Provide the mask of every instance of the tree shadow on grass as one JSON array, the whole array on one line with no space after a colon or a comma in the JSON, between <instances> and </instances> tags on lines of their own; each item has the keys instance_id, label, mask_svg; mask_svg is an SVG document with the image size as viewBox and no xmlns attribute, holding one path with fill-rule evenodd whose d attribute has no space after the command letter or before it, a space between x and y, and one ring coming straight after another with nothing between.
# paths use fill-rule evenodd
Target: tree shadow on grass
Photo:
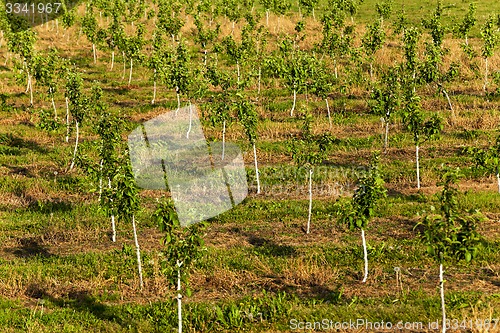
<instances>
[{"instance_id":1,"label":"tree shadow on grass","mask_svg":"<svg viewBox=\"0 0 500 333\"><path fill-rule=\"evenodd\" d=\"M296 250L293 246L277 244L273 241L269 239L264 238L253 235L247 235L249 243L253 245L256 251L260 254L265 256L286 257L291 257L296 255Z\"/></svg>"},{"instance_id":2,"label":"tree shadow on grass","mask_svg":"<svg viewBox=\"0 0 500 333\"><path fill-rule=\"evenodd\" d=\"M46 154L50 151L43 147L36 142L32 140L26 140L20 137L16 136L11 133L6 134L0 134L0 144L14 148L22 149L23 148L28 149L41 154Z\"/></svg>"},{"instance_id":3,"label":"tree shadow on grass","mask_svg":"<svg viewBox=\"0 0 500 333\"><path fill-rule=\"evenodd\" d=\"M44 245L42 245L37 237L27 237L18 239L19 247L11 249L5 250L20 258L39 257L47 258L53 255Z\"/></svg>"},{"instance_id":4,"label":"tree shadow on grass","mask_svg":"<svg viewBox=\"0 0 500 333\"><path fill-rule=\"evenodd\" d=\"M121 327L128 328L133 326L133 317L128 313L123 312L120 306L113 307L100 302L96 297L92 296L88 290L77 289L71 290L64 296L58 297L53 296L37 283L32 283L27 288L25 293L28 297L40 300L41 299L61 308L70 308L83 314L89 314L100 320L112 322L117 324Z\"/></svg>"}]
</instances>

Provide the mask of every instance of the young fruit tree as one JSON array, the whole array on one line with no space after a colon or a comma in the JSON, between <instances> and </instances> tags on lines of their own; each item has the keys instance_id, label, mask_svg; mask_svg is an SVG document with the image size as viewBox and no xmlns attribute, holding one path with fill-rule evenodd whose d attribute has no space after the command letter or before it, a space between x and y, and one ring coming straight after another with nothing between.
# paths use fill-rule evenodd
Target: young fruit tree
<instances>
[{"instance_id":1,"label":"young fruit tree","mask_svg":"<svg viewBox=\"0 0 500 333\"><path fill-rule=\"evenodd\" d=\"M161 262L162 272L167 278L170 283L175 286L177 291L178 323L178 333L182 333L183 322L182 321L182 299L183 293L189 297L191 293L188 282L190 271L192 267L201 257L205 249L202 236L206 223L202 222L191 225L185 228L181 227L173 202L170 200L162 200L158 204L153 216L158 224L160 231L164 233L162 240L165 247L163 251L163 261Z\"/></svg>"},{"instance_id":2,"label":"young fruit tree","mask_svg":"<svg viewBox=\"0 0 500 333\"><path fill-rule=\"evenodd\" d=\"M243 126L246 134L253 148L255 171L256 175L257 189L257 194L261 194L260 180L257 159L256 145L257 135L258 114L254 105L243 98L242 94L236 94L240 101L236 101L236 106L238 118Z\"/></svg>"},{"instance_id":3,"label":"young fruit tree","mask_svg":"<svg viewBox=\"0 0 500 333\"><path fill-rule=\"evenodd\" d=\"M496 31L494 27L494 17L490 16L485 24L481 29L481 36L483 40L483 45L481 50L481 54L484 60L485 66L485 72L483 90L485 93L488 82L488 59L493 56L494 51L498 44L499 38Z\"/></svg>"},{"instance_id":4,"label":"young fruit tree","mask_svg":"<svg viewBox=\"0 0 500 333\"><path fill-rule=\"evenodd\" d=\"M420 144L425 141L434 139L439 135L443 128L441 123L441 119L434 114L428 121L424 121L424 116L421 110L420 101L420 97L415 94L411 88L406 92L405 101L405 106L403 110L403 123L407 130L412 133L415 145L417 182L417 188L420 189L420 178L419 155Z\"/></svg>"},{"instance_id":5,"label":"young fruit tree","mask_svg":"<svg viewBox=\"0 0 500 333\"><path fill-rule=\"evenodd\" d=\"M473 156L476 166L489 174L495 175L497 179L498 193L500 193L500 135L498 135L494 145L486 149L482 149L475 147L469 147L467 150L468 153Z\"/></svg>"},{"instance_id":6,"label":"young fruit tree","mask_svg":"<svg viewBox=\"0 0 500 333\"><path fill-rule=\"evenodd\" d=\"M127 150L119 163L120 167L117 169L117 173L112 181L116 184L114 202L118 218L123 222L128 223L132 222L132 226L136 251L138 269L140 289L143 290L143 282L141 256L137 232L135 217L140 208L139 196L128 154Z\"/></svg>"},{"instance_id":7,"label":"young fruit tree","mask_svg":"<svg viewBox=\"0 0 500 333\"><path fill-rule=\"evenodd\" d=\"M320 164L325 160L328 151L334 140L328 133L316 139L311 133L311 124L314 117L307 111L303 116L304 123L302 130L301 137L297 138L293 138L288 142L287 146L288 151L295 162L298 169L304 168L308 171L309 197L309 202L307 226L305 230L306 234L310 234L310 229L312 213L312 180L314 168L315 166Z\"/></svg>"},{"instance_id":8,"label":"young fruit tree","mask_svg":"<svg viewBox=\"0 0 500 333\"><path fill-rule=\"evenodd\" d=\"M74 166L78 148L80 130L80 126L87 112L88 108L88 101L83 92L83 80L78 73L73 71L69 71L67 76L66 89L65 94L67 99L68 105L68 109L72 116L75 122L76 133L75 144L72 161L69 170L72 170Z\"/></svg>"},{"instance_id":9,"label":"young fruit tree","mask_svg":"<svg viewBox=\"0 0 500 333\"><path fill-rule=\"evenodd\" d=\"M347 224L350 230L359 229L361 230L364 258L364 275L362 283L366 282L368 275L368 256L365 235L365 230L368 224L369 220L373 217L375 208L378 201L386 197L386 190L384 187L384 182L379 171L379 161L380 157L378 152L373 154L368 172L359 179L359 184L353 196L351 201L346 203L339 221L340 223Z\"/></svg>"},{"instance_id":10,"label":"young fruit tree","mask_svg":"<svg viewBox=\"0 0 500 333\"><path fill-rule=\"evenodd\" d=\"M371 94L372 102L370 103L371 111L375 114L381 116L385 126L384 145L384 154L387 150L388 146L388 137L391 118L398 110L400 103L400 89L399 68L397 67L390 68L383 76L382 79L383 84L379 87L375 86L372 90Z\"/></svg>"},{"instance_id":11,"label":"young fruit tree","mask_svg":"<svg viewBox=\"0 0 500 333\"><path fill-rule=\"evenodd\" d=\"M384 43L386 38L386 34L382 27L381 20L377 20L375 23L367 25L367 30L365 34L362 39L363 48L368 58L370 70L369 69L370 79L373 79L373 68L374 56L377 50L381 49Z\"/></svg>"},{"instance_id":12,"label":"young fruit tree","mask_svg":"<svg viewBox=\"0 0 500 333\"><path fill-rule=\"evenodd\" d=\"M439 265L439 278L441 302L442 314L442 332L446 333L446 318L443 269L444 264L450 261L455 261L464 260L469 263L477 254L481 244L482 238L476 230L478 222L482 221L484 218L477 210L473 211L465 212L459 209L458 204L458 196L459 192L456 184L460 175L458 168L454 170L450 169L446 169L442 177L442 181L437 185L443 185L443 189L439 198L440 204L439 213L434 213L435 208L431 206L432 213L424 217L415 227L419 229L421 239L427 248L427 252Z\"/></svg>"}]
</instances>

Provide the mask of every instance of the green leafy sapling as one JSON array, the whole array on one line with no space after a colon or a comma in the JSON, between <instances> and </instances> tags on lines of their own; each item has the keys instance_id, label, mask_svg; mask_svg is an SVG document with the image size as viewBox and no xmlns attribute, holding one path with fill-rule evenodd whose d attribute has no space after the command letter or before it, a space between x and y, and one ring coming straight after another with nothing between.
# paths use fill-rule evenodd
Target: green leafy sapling
<instances>
[{"instance_id":1,"label":"green leafy sapling","mask_svg":"<svg viewBox=\"0 0 500 333\"><path fill-rule=\"evenodd\" d=\"M386 38L386 34L382 27L381 20L377 20L372 24L367 24L367 30L365 34L362 39L363 48L369 60L370 72L369 72L371 80L373 77L373 68L374 56L377 50L381 49L384 43Z\"/></svg>"},{"instance_id":2,"label":"green leafy sapling","mask_svg":"<svg viewBox=\"0 0 500 333\"><path fill-rule=\"evenodd\" d=\"M485 149L475 147L471 147L467 149L468 153L473 156L476 166L486 171L487 173L495 175L497 179L498 193L500 193L500 135L498 135L495 141L495 144Z\"/></svg>"},{"instance_id":3,"label":"green leafy sapling","mask_svg":"<svg viewBox=\"0 0 500 333\"><path fill-rule=\"evenodd\" d=\"M419 150L421 143L435 138L439 135L443 128L440 118L434 115L427 121L425 121L424 116L421 110L420 101L420 97L415 94L410 88L406 93L405 100L405 106L403 110L403 123L406 129L412 133L416 151L416 162L417 184L417 188L420 189L420 178L419 155Z\"/></svg>"},{"instance_id":4,"label":"green leafy sapling","mask_svg":"<svg viewBox=\"0 0 500 333\"><path fill-rule=\"evenodd\" d=\"M340 222L348 225L350 230L360 229L362 238L364 258L364 276L362 282L365 283L368 276L368 256L365 235L365 230L370 220L374 215L377 202L386 197L386 190L384 186L384 182L380 174L379 167L380 154L377 152L373 154L368 172L360 178L358 186L350 202L345 206L340 218Z\"/></svg>"},{"instance_id":5,"label":"green leafy sapling","mask_svg":"<svg viewBox=\"0 0 500 333\"><path fill-rule=\"evenodd\" d=\"M190 272L193 266L202 256L205 250L202 235L207 223L203 222L197 223L185 228L181 227L173 202L170 200L162 200L158 204L153 216L158 224L160 231L164 233L162 240L164 246L163 255L163 261L161 262L162 272L167 278L170 283L175 286L177 291L178 319L178 332L182 333L182 297L184 293L189 297L191 293L188 282Z\"/></svg>"},{"instance_id":6,"label":"green leafy sapling","mask_svg":"<svg viewBox=\"0 0 500 333\"><path fill-rule=\"evenodd\" d=\"M132 224L137 260L139 279L140 289L143 290L143 282L141 256L137 232L135 217L140 208L140 204L138 192L128 154L127 150L119 163L120 166L112 182L116 184L114 200L114 204L116 208L116 212L119 219L123 222Z\"/></svg>"},{"instance_id":7,"label":"green leafy sapling","mask_svg":"<svg viewBox=\"0 0 500 333\"><path fill-rule=\"evenodd\" d=\"M75 144L72 161L69 170L72 170L74 166L78 148L80 131L79 130L88 108L88 103L83 91L83 80L79 73L73 71L69 71L68 73L66 85L66 92L65 92L67 100L69 112L70 112L75 122L76 134Z\"/></svg>"},{"instance_id":8,"label":"green leafy sapling","mask_svg":"<svg viewBox=\"0 0 500 333\"><path fill-rule=\"evenodd\" d=\"M432 213L425 216L415 227L419 229L422 242L426 245L428 255L432 257L439 265L439 276L442 316L442 332L446 333L446 316L444 290L443 265L448 262L464 260L468 262L475 258L480 248L482 238L476 230L478 222L482 221L484 218L477 210L473 211L465 212L459 209L458 200L459 191L456 184L460 176L459 168L455 169L446 168L438 185L444 187L439 197L440 206L439 213ZM431 211L435 211L435 207L431 206Z\"/></svg>"},{"instance_id":9,"label":"green leafy sapling","mask_svg":"<svg viewBox=\"0 0 500 333\"><path fill-rule=\"evenodd\" d=\"M327 153L333 142L333 139L328 133L318 138L314 137L311 133L311 127L313 116L306 110L302 117L303 123L301 136L296 138L292 138L288 144L288 150L299 169L303 167L308 171L309 197L309 202L307 226L305 230L306 234L310 234L310 229L312 213L312 179L314 168L315 166L320 164L325 160Z\"/></svg>"},{"instance_id":10,"label":"green leafy sapling","mask_svg":"<svg viewBox=\"0 0 500 333\"><path fill-rule=\"evenodd\" d=\"M483 40L483 45L481 50L481 54L484 60L485 66L485 73L484 78L483 91L486 92L488 81L488 59L493 56L495 48L497 47L499 39L498 35L494 26L494 17L490 15L490 16L484 25L481 29L481 36Z\"/></svg>"},{"instance_id":11,"label":"green leafy sapling","mask_svg":"<svg viewBox=\"0 0 500 333\"><path fill-rule=\"evenodd\" d=\"M469 9L465 16L463 20L455 25L454 29L454 33L457 37L462 38L464 38L465 45L467 46L469 45L468 41L468 37L470 33L470 32L477 22L475 15L477 7L475 3L470 3L469 5Z\"/></svg>"},{"instance_id":12,"label":"green leafy sapling","mask_svg":"<svg viewBox=\"0 0 500 333\"><path fill-rule=\"evenodd\" d=\"M238 100L235 105L236 105L238 117L244 128L246 134L253 148L255 169L257 186L257 194L261 194L260 180L257 159L256 145L257 135L258 114L256 109L254 105L246 100L239 94L237 94Z\"/></svg>"}]
</instances>

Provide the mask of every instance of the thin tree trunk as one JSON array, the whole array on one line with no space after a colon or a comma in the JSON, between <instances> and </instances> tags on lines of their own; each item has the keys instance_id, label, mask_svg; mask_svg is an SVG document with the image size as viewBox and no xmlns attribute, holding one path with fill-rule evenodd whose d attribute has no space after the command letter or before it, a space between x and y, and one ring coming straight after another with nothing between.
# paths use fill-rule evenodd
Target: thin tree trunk
<instances>
[{"instance_id":1,"label":"thin tree trunk","mask_svg":"<svg viewBox=\"0 0 500 333\"><path fill-rule=\"evenodd\" d=\"M260 96L261 86L261 68L259 65L258 74L258 96Z\"/></svg>"},{"instance_id":2,"label":"thin tree trunk","mask_svg":"<svg viewBox=\"0 0 500 333\"><path fill-rule=\"evenodd\" d=\"M259 173L257 160L256 147L255 143L253 143L254 160L256 176L257 186L257 194L259 194L261 193L260 184Z\"/></svg>"},{"instance_id":3,"label":"thin tree trunk","mask_svg":"<svg viewBox=\"0 0 500 333\"><path fill-rule=\"evenodd\" d=\"M270 25L269 24L269 10L266 10L266 26Z\"/></svg>"},{"instance_id":4,"label":"thin tree trunk","mask_svg":"<svg viewBox=\"0 0 500 333\"><path fill-rule=\"evenodd\" d=\"M240 62L236 61L237 73L237 82L238 86L240 82L240 68L239 63Z\"/></svg>"},{"instance_id":5,"label":"thin tree trunk","mask_svg":"<svg viewBox=\"0 0 500 333\"><path fill-rule=\"evenodd\" d=\"M488 58L484 58L485 60L485 74L484 79L483 92L486 92L487 81L488 75Z\"/></svg>"},{"instance_id":6,"label":"thin tree trunk","mask_svg":"<svg viewBox=\"0 0 500 333\"><path fill-rule=\"evenodd\" d=\"M112 211L111 217L112 235L112 241L115 242L116 242L116 231L115 220L115 216L113 212ZM108 188L111 189L111 180L108 176ZM113 199L110 200L113 201Z\"/></svg>"},{"instance_id":7,"label":"thin tree trunk","mask_svg":"<svg viewBox=\"0 0 500 333\"><path fill-rule=\"evenodd\" d=\"M308 220L307 225L306 234L309 234L310 232L310 226L312 211L312 177L313 171L311 168L309 171L309 201Z\"/></svg>"},{"instance_id":8,"label":"thin tree trunk","mask_svg":"<svg viewBox=\"0 0 500 333\"><path fill-rule=\"evenodd\" d=\"M122 51L123 65L123 69L122 80L124 80L125 79L126 71L125 53L126 52Z\"/></svg>"},{"instance_id":9,"label":"thin tree trunk","mask_svg":"<svg viewBox=\"0 0 500 333\"><path fill-rule=\"evenodd\" d=\"M69 170L72 170L74 166L77 152L78 145L79 139L79 125L78 121L75 120L76 132L76 137L74 150L73 157Z\"/></svg>"},{"instance_id":10,"label":"thin tree trunk","mask_svg":"<svg viewBox=\"0 0 500 333\"><path fill-rule=\"evenodd\" d=\"M361 233L363 246L364 260L364 277L362 281L362 283L365 283L367 279L368 275L368 262L367 247L366 242L364 229L361 229Z\"/></svg>"},{"instance_id":11,"label":"thin tree trunk","mask_svg":"<svg viewBox=\"0 0 500 333\"><path fill-rule=\"evenodd\" d=\"M177 297L178 311L178 333L182 333L182 305L181 284L181 278L180 269L183 263L184 262L177 261L177 289L178 293Z\"/></svg>"},{"instance_id":12,"label":"thin tree trunk","mask_svg":"<svg viewBox=\"0 0 500 333\"><path fill-rule=\"evenodd\" d=\"M115 54L114 50L112 50L111 57L111 63L110 70L113 70L114 66L114 60Z\"/></svg>"},{"instance_id":13,"label":"thin tree trunk","mask_svg":"<svg viewBox=\"0 0 500 333\"><path fill-rule=\"evenodd\" d=\"M176 85L176 90L177 104L177 108L175 112L176 116L180 108L180 98L179 89Z\"/></svg>"},{"instance_id":14,"label":"thin tree trunk","mask_svg":"<svg viewBox=\"0 0 500 333\"><path fill-rule=\"evenodd\" d=\"M327 109L328 116L329 122L329 127L331 130L332 124L330 109L328 99L329 98L325 98Z\"/></svg>"},{"instance_id":15,"label":"thin tree trunk","mask_svg":"<svg viewBox=\"0 0 500 333\"><path fill-rule=\"evenodd\" d=\"M226 122L225 118L223 122L222 139L222 158L220 159L224 160L225 154L225 138L226 126Z\"/></svg>"},{"instance_id":16,"label":"thin tree trunk","mask_svg":"<svg viewBox=\"0 0 500 333\"><path fill-rule=\"evenodd\" d=\"M417 182L417 188L420 189L420 180L419 163L419 146L417 143L416 148L416 164Z\"/></svg>"},{"instance_id":17,"label":"thin tree trunk","mask_svg":"<svg viewBox=\"0 0 500 333\"><path fill-rule=\"evenodd\" d=\"M389 120L384 118L385 126L385 130L384 147L384 153L388 152L387 151L388 145L388 139L389 125Z\"/></svg>"},{"instance_id":18,"label":"thin tree trunk","mask_svg":"<svg viewBox=\"0 0 500 333\"><path fill-rule=\"evenodd\" d=\"M294 88L293 93L293 102L290 114L291 117L293 117L293 113L296 105L296 91Z\"/></svg>"},{"instance_id":19,"label":"thin tree trunk","mask_svg":"<svg viewBox=\"0 0 500 333\"><path fill-rule=\"evenodd\" d=\"M30 98L30 105L33 106L33 92L32 83L31 74L30 76L29 82Z\"/></svg>"},{"instance_id":20,"label":"thin tree trunk","mask_svg":"<svg viewBox=\"0 0 500 333\"><path fill-rule=\"evenodd\" d=\"M154 74L153 91L153 98L151 102L151 104L155 104L156 94L157 89L156 82L156 69L154 69Z\"/></svg>"},{"instance_id":21,"label":"thin tree trunk","mask_svg":"<svg viewBox=\"0 0 500 333\"><path fill-rule=\"evenodd\" d=\"M69 133L70 129L69 120L69 104L68 97L65 98L66 106L66 130L67 128L65 140L68 144L69 140Z\"/></svg>"},{"instance_id":22,"label":"thin tree trunk","mask_svg":"<svg viewBox=\"0 0 500 333\"><path fill-rule=\"evenodd\" d=\"M442 89L443 93L447 99L449 107L451 111L452 120L453 124L455 120L455 114L454 109L451 102L450 98L447 92L443 87Z\"/></svg>"},{"instance_id":23,"label":"thin tree trunk","mask_svg":"<svg viewBox=\"0 0 500 333\"><path fill-rule=\"evenodd\" d=\"M130 62L130 69L129 76L128 85L130 86L132 78L133 64L133 60L131 57Z\"/></svg>"},{"instance_id":24,"label":"thin tree trunk","mask_svg":"<svg viewBox=\"0 0 500 333\"><path fill-rule=\"evenodd\" d=\"M53 107L54 113L54 120L57 120L58 119L57 110L55 103L54 98L51 92L51 102Z\"/></svg>"},{"instance_id":25,"label":"thin tree trunk","mask_svg":"<svg viewBox=\"0 0 500 333\"><path fill-rule=\"evenodd\" d=\"M94 64L96 64L97 57L96 52L96 48L94 43L92 43L93 55L94 60Z\"/></svg>"},{"instance_id":26,"label":"thin tree trunk","mask_svg":"<svg viewBox=\"0 0 500 333\"><path fill-rule=\"evenodd\" d=\"M103 181L102 177L103 165L103 159L101 159L100 162L100 168L99 187L99 202L101 201L103 186L102 187Z\"/></svg>"},{"instance_id":27,"label":"thin tree trunk","mask_svg":"<svg viewBox=\"0 0 500 333\"><path fill-rule=\"evenodd\" d=\"M500 173L497 172L496 176L497 178L498 191L500 194Z\"/></svg>"},{"instance_id":28,"label":"thin tree trunk","mask_svg":"<svg viewBox=\"0 0 500 333\"><path fill-rule=\"evenodd\" d=\"M186 134L186 138L189 139L189 135L191 131L192 127L192 107L190 102L189 104L189 126Z\"/></svg>"},{"instance_id":29,"label":"thin tree trunk","mask_svg":"<svg viewBox=\"0 0 500 333\"><path fill-rule=\"evenodd\" d=\"M446 314L445 307L444 288L443 269L443 265L441 262L440 265L439 269L440 287L441 304L442 310L442 333L446 333Z\"/></svg>"},{"instance_id":30,"label":"thin tree trunk","mask_svg":"<svg viewBox=\"0 0 500 333\"><path fill-rule=\"evenodd\" d=\"M334 61L334 70L335 78L338 79L338 68L336 58Z\"/></svg>"},{"instance_id":31,"label":"thin tree trunk","mask_svg":"<svg viewBox=\"0 0 500 333\"><path fill-rule=\"evenodd\" d=\"M373 79L373 65L371 61L370 64L370 79Z\"/></svg>"},{"instance_id":32,"label":"thin tree trunk","mask_svg":"<svg viewBox=\"0 0 500 333\"><path fill-rule=\"evenodd\" d=\"M141 257L139 244L137 234L135 219L135 215L132 215L132 222L134 238L134 242L135 242L137 259L139 278L140 284L140 288L142 291L143 287L142 266L141 261Z\"/></svg>"}]
</instances>

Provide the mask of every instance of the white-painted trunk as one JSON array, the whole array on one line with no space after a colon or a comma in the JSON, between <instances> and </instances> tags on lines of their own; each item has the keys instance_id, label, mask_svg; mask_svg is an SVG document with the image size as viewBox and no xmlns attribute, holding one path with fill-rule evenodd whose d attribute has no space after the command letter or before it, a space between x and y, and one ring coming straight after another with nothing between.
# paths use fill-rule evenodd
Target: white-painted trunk
<instances>
[{"instance_id":1,"label":"white-painted trunk","mask_svg":"<svg viewBox=\"0 0 500 333\"><path fill-rule=\"evenodd\" d=\"M388 119L384 119L385 125L385 129L384 146L384 153L387 152L388 144L388 137L389 127L389 123Z\"/></svg>"},{"instance_id":2,"label":"white-painted trunk","mask_svg":"<svg viewBox=\"0 0 500 333\"><path fill-rule=\"evenodd\" d=\"M237 73L237 84L241 83L240 82L240 68L239 63L240 62L236 61Z\"/></svg>"},{"instance_id":3,"label":"white-painted trunk","mask_svg":"<svg viewBox=\"0 0 500 333\"><path fill-rule=\"evenodd\" d=\"M189 139L189 135L191 131L192 127L192 107L190 101L189 103L189 126L186 134L186 138Z\"/></svg>"},{"instance_id":4,"label":"white-painted trunk","mask_svg":"<svg viewBox=\"0 0 500 333\"><path fill-rule=\"evenodd\" d=\"M155 104L156 94L157 89L156 82L156 69L154 69L154 73L153 86L153 97L151 103L151 104Z\"/></svg>"},{"instance_id":5,"label":"white-painted trunk","mask_svg":"<svg viewBox=\"0 0 500 333\"><path fill-rule=\"evenodd\" d=\"M30 76L29 82L30 98L30 105L33 106L33 92L32 83L31 74Z\"/></svg>"},{"instance_id":6,"label":"white-painted trunk","mask_svg":"<svg viewBox=\"0 0 500 333\"><path fill-rule=\"evenodd\" d=\"M254 161L256 177L257 187L257 194L259 194L261 193L260 184L259 173L257 160L256 147L255 143L253 143Z\"/></svg>"},{"instance_id":7,"label":"white-painted trunk","mask_svg":"<svg viewBox=\"0 0 500 333\"><path fill-rule=\"evenodd\" d=\"M293 102L290 114L291 117L293 117L293 113L296 105L296 91L294 88L293 93Z\"/></svg>"},{"instance_id":8,"label":"white-painted trunk","mask_svg":"<svg viewBox=\"0 0 500 333\"><path fill-rule=\"evenodd\" d=\"M177 103L177 108L175 112L175 115L177 115L178 110L179 112L180 106L180 96L178 87L176 87L176 91Z\"/></svg>"},{"instance_id":9,"label":"white-painted trunk","mask_svg":"<svg viewBox=\"0 0 500 333\"><path fill-rule=\"evenodd\" d=\"M143 285L142 268L141 257L139 244L137 234L135 219L135 215L132 215L132 222L134 238L134 243L135 241L137 260L139 277L140 287L141 291L143 289Z\"/></svg>"},{"instance_id":10,"label":"white-painted trunk","mask_svg":"<svg viewBox=\"0 0 500 333\"><path fill-rule=\"evenodd\" d=\"M444 288L443 269L443 264L441 263L439 268L440 288L441 303L442 311L442 333L445 333L446 331L446 314L445 307Z\"/></svg>"},{"instance_id":11,"label":"white-painted trunk","mask_svg":"<svg viewBox=\"0 0 500 333\"><path fill-rule=\"evenodd\" d=\"M334 70L335 78L338 79L338 68L336 58L334 61Z\"/></svg>"},{"instance_id":12,"label":"white-painted trunk","mask_svg":"<svg viewBox=\"0 0 500 333\"><path fill-rule=\"evenodd\" d=\"M420 146L416 145L416 164L417 182L417 188L420 189L420 180L419 163L419 147Z\"/></svg>"},{"instance_id":13,"label":"white-painted trunk","mask_svg":"<svg viewBox=\"0 0 500 333\"><path fill-rule=\"evenodd\" d=\"M258 96L260 96L261 86L261 68L259 65L258 74Z\"/></svg>"},{"instance_id":14,"label":"white-painted trunk","mask_svg":"<svg viewBox=\"0 0 500 333\"><path fill-rule=\"evenodd\" d=\"M223 121L222 139L222 155L221 159L224 160L225 154L225 140L226 124L226 120Z\"/></svg>"},{"instance_id":15,"label":"white-painted trunk","mask_svg":"<svg viewBox=\"0 0 500 333\"><path fill-rule=\"evenodd\" d=\"M269 10L266 10L266 26L270 25L269 24Z\"/></svg>"},{"instance_id":16,"label":"white-painted trunk","mask_svg":"<svg viewBox=\"0 0 500 333\"><path fill-rule=\"evenodd\" d=\"M66 135L65 140L68 144L69 140L69 133L70 129L69 118L69 102L68 97L65 98L66 108Z\"/></svg>"},{"instance_id":17,"label":"white-painted trunk","mask_svg":"<svg viewBox=\"0 0 500 333\"><path fill-rule=\"evenodd\" d=\"M122 80L126 79L125 78L126 72L126 61L125 54L122 50L123 65L123 69Z\"/></svg>"},{"instance_id":18,"label":"white-painted trunk","mask_svg":"<svg viewBox=\"0 0 500 333\"><path fill-rule=\"evenodd\" d=\"M114 62L115 54L114 49L111 53L111 63L110 70L113 70L114 66Z\"/></svg>"},{"instance_id":19,"label":"white-painted trunk","mask_svg":"<svg viewBox=\"0 0 500 333\"><path fill-rule=\"evenodd\" d=\"M115 217L113 212L111 215L112 237L112 241L115 242L116 242L116 232ZM111 180L108 176L108 188L111 189ZM113 201L112 198L111 201Z\"/></svg>"},{"instance_id":20,"label":"white-painted trunk","mask_svg":"<svg viewBox=\"0 0 500 333\"><path fill-rule=\"evenodd\" d=\"M57 110L54 99L53 95L51 93L51 102L53 107L54 113L54 120L57 120L58 119Z\"/></svg>"},{"instance_id":21,"label":"white-painted trunk","mask_svg":"<svg viewBox=\"0 0 500 333\"><path fill-rule=\"evenodd\" d=\"M312 211L312 177L313 171L311 168L309 171L309 200L308 219L306 233L307 234L311 233L310 232L310 227Z\"/></svg>"},{"instance_id":22,"label":"white-painted trunk","mask_svg":"<svg viewBox=\"0 0 500 333\"><path fill-rule=\"evenodd\" d=\"M363 283L365 283L367 279L368 275L368 261L367 248L364 229L361 229L362 242L363 246L364 260L364 276L362 282Z\"/></svg>"},{"instance_id":23,"label":"white-painted trunk","mask_svg":"<svg viewBox=\"0 0 500 333\"><path fill-rule=\"evenodd\" d=\"M93 53L94 64L96 64L97 58L96 52L96 48L94 43L92 43L92 47Z\"/></svg>"},{"instance_id":24,"label":"white-painted trunk","mask_svg":"<svg viewBox=\"0 0 500 333\"><path fill-rule=\"evenodd\" d=\"M102 197L103 183L102 175L103 167L103 159L101 159L100 162L100 169L99 186L99 202L100 202Z\"/></svg>"},{"instance_id":25,"label":"white-painted trunk","mask_svg":"<svg viewBox=\"0 0 500 333\"><path fill-rule=\"evenodd\" d=\"M128 85L130 86L132 78L133 64L133 60L131 57L130 62L130 67L129 76Z\"/></svg>"},{"instance_id":26,"label":"white-painted trunk","mask_svg":"<svg viewBox=\"0 0 500 333\"><path fill-rule=\"evenodd\" d=\"M328 99L329 98L325 98L326 105L327 107L327 111L329 122L329 127L331 130L332 124L330 109Z\"/></svg>"},{"instance_id":27,"label":"white-painted trunk","mask_svg":"<svg viewBox=\"0 0 500 333\"><path fill-rule=\"evenodd\" d=\"M75 120L76 132L76 137L74 151L72 161L69 170L72 170L74 166L77 152L79 139L79 125L78 121Z\"/></svg>"},{"instance_id":28,"label":"white-painted trunk","mask_svg":"<svg viewBox=\"0 0 500 333\"><path fill-rule=\"evenodd\" d=\"M180 270L183 263L184 262L177 261L177 288L178 294L177 294L178 314L178 333L182 333L182 305L181 284L181 277Z\"/></svg>"},{"instance_id":29,"label":"white-painted trunk","mask_svg":"<svg viewBox=\"0 0 500 333\"><path fill-rule=\"evenodd\" d=\"M488 58L484 58L485 62L485 73L484 80L483 91L486 92L487 81L488 77Z\"/></svg>"}]
</instances>

